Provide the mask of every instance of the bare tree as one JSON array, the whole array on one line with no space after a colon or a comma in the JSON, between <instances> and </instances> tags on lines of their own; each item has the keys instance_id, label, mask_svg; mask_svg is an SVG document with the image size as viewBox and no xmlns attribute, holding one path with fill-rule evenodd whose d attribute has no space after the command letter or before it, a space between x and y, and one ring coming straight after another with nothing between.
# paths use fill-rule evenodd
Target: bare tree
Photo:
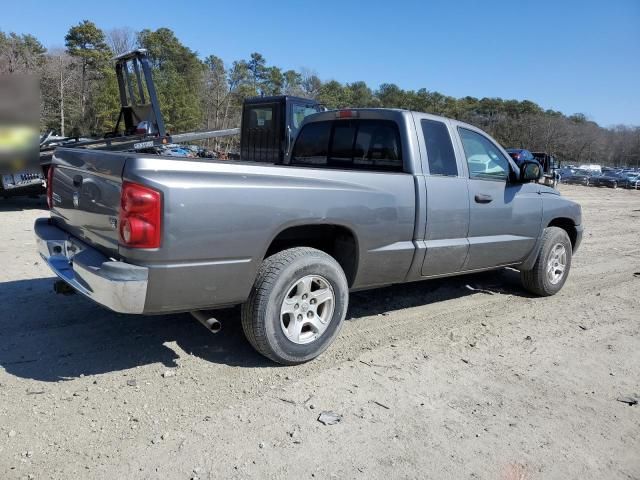
<instances>
[{"instance_id":1,"label":"bare tree","mask_svg":"<svg viewBox=\"0 0 640 480\"><path fill-rule=\"evenodd\" d=\"M27 34L21 35L13 33L6 34L0 31L0 73L7 74L34 74L41 67L45 50L41 43L34 36Z\"/></svg>"},{"instance_id":2,"label":"bare tree","mask_svg":"<svg viewBox=\"0 0 640 480\"><path fill-rule=\"evenodd\" d=\"M301 79L300 83L303 94L311 98L316 98L320 90L322 83L315 71L309 69L305 67L301 69L300 76L301 74Z\"/></svg>"},{"instance_id":3,"label":"bare tree","mask_svg":"<svg viewBox=\"0 0 640 480\"><path fill-rule=\"evenodd\" d=\"M132 29L128 27L124 27L120 28L116 28L109 30L106 34L106 41L114 55L119 55L133 50L139 47L138 46L137 33Z\"/></svg>"},{"instance_id":4,"label":"bare tree","mask_svg":"<svg viewBox=\"0 0 640 480\"><path fill-rule=\"evenodd\" d=\"M43 111L45 115L45 122L51 125L55 122L58 126L60 135L65 136L67 129L67 114L69 107L77 109L76 101L69 102L69 97L76 99L79 85L81 80L77 66L72 57L60 48L48 52L42 74L41 86L44 100Z\"/></svg>"}]
</instances>

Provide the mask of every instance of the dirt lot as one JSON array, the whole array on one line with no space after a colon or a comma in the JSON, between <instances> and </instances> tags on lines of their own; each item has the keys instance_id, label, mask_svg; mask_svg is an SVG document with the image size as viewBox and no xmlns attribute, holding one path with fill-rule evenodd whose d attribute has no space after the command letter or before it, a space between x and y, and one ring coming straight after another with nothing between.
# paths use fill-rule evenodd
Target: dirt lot
<instances>
[{"instance_id":1,"label":"dirt lot","mask_svg":"<svg viewBox=\"0 0 640 480\"><path fill-rule=\"evenodd\" d=\"M31 226L35 218L46 215L41 199L0 200L0 411L0 478L178 478L323 478L582 479L640 479L640 408L617 401L619 396L640 395L640 280L633 272L640 272L640 192L565 186L562 193L582 203L587 231L566 286L555 298L532 298L519 287L517 272L507 271L395 287L353 294L347 322L337 343L318 360L300 367L278 367L254 353L242 336L237 310L220 312L223 331L214 337L189 316L139 317L113 314L78 296L57 296L51 291L52 275L36 254ZM316 420L325 409L342 414L342 423L326 427ZM470 291L467 285L489 292Z\"/></svg>"}]
</instances>

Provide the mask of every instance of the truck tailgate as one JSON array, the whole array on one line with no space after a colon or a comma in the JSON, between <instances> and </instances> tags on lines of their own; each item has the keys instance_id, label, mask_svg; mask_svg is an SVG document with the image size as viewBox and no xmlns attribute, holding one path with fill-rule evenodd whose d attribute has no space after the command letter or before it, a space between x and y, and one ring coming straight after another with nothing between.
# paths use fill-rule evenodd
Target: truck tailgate
<instances>
[{"instance_id":1,"label":"truck tailgate","mask_svg":"<svg viewBox=\"0 0 640 480\"><path fill-rule=\"evenodd\" d=\"M118 258L118 220L123 169L127 159L126 154L118 154L81 149L72 149L58 148L53 157L54 171L52 181L53 192L51 216L55 224L72 235L91 245L110 257Z\"/></svg>"}]
</instances>

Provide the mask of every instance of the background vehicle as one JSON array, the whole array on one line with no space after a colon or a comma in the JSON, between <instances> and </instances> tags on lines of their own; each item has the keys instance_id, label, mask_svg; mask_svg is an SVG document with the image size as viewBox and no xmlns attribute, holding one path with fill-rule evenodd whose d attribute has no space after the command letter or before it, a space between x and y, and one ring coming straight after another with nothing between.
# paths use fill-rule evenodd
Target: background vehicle
<instances>
[{"instance_id":1,"label":"background vehicle","mask_svg":"<svg viewBox=\"0 0 640 480\"><path fill-rule=\"evenodd\" d=\"M45 193L45 188L44 175L40 169L29 169L20 171L13 173L7 173L0 175L0 195L4 198L21 195L39 195Z\"/></svg>"},{"instance_id":2,"label":"background vehicle","mask_svg":"<svg viewBox=\"0 0 640 480\"><path fill-rule=\"evenodd\" d=\"M548 187L531 182L540 177L539 163L525 161L519 169L501 147L481 130L455 120L402 110L362 109L319 113L305 118L290 156L280 163L173 158L140 154L58 148L50 175L51 217L35 222L39 252L58 276L73 288L114 311L141 314L193 311L242 304L242 325L248 340L258 351L277 362L292 364L307 361L323 352L338 334L348 306L348 291L511 266L521 269L524 287L539 295L553 295L563 286L582 236L581 207Z\"/></svg>"},{"instance_id":3,"label":"background vehicle","mask_svg":"<svg viewBox=\"0 0 640 480\"><path fill-rule=\"evenodd\" d=\"M595 164L584 164L577 167L581 170L590 172L595 173L602 173L602 169L601 165Z\"/></svg>"},{"instance_id":4,"label":"background vehicle","mask_svg":"<svg viewBox=\"0 0 640 480\"><path fill-rule=\"evenodd\" d=\"M620 175L626 179L626 182L622 185L626 188L635 189L640 189L640 174L633 172L626 172Z\"/></svg>"},{"instance_id":5,"label":"background vehicle","mask_svg":"<svg viewBox=\"0 0 640 480\"><path fill-rule=\"evenodd\" d=\"M522 164L525 161L537 161L533 154L528 150L524 149L520 149L508 148L506 151L516 163L518 165Z\"/></svg>"},{"instance_id":6,"label":"background vehicle","mask_svg":"<svg viewBox=\"0 0 640 480\"><path fill-rule=\"evenodd\" d=\"M598 175L593 175L590 179L590 184L593 186L600 187L602 186L616 189L620 186L626 186L628 182L626 178L616 173L603 173Z\"/></svg>"},{"instance_id":7,"label":"background vehicle","mask_svg":"<svg viewBox=\"0 0 640 480\"><path fill-rule=\"evenodd\" d=\"M574 184L588 186L590 185L592 176L592 172L580 169L576 169L574 172L568 175L564 175L562 178L562 182L568 184Z\"/></svg>"},{"instance_id":8,"label":"background vehicle","mask_svg":"<svg viewBox=\"0 0 640 480\"><path fill-rule=\"evenodd\" d=\"M558 180L559 183L563 183L565 178L572 175L576 170L575 168L567 167L562 167L556 170L556 176Z\"/></svg>"},{"instance_id":9,"label":"background vehicle","mask_svg":"<svg viewBox=\"0 0 640 480\"><path fill-rule=\"evenodd\" d=\"M30 126L8 125L2 124L0 128L0 196L4 198L20 195L36 195L44 193L44 175L40 169L31 167L37 158L37 144L38 138L36 129Z\"/></svg>"}]
</instances>

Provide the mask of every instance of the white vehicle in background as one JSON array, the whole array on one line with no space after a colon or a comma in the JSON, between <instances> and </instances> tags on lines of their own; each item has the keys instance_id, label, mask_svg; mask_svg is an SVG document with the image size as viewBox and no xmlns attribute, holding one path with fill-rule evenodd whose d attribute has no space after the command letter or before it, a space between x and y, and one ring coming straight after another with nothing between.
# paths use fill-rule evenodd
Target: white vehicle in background
<instances>
[{"instance_id":1,"label":"white vehicle in background","mask_svg":"<svg viewBox=\"0 0 640 480\"><path fill-rule=\"evenodd\" d=\"M14 125L0 125L0 197L7 198L17 195L35 195L45 193L45 178L39 165L33 166L37 157L38 133L36 129L30 126Z\"/></svg>"},{"instance_id":2,"label":"white vehicle in background","mask_svg":"<svg viewBox=\"0 0 640 480\"><path fill-rule=\"evenodd\" d=\"M580 170L584 170L597 173L602 173L602 170L601 165L595 164L583 164L585 165L581 165L578 167Z\"/></svg>"}]
</instances>

